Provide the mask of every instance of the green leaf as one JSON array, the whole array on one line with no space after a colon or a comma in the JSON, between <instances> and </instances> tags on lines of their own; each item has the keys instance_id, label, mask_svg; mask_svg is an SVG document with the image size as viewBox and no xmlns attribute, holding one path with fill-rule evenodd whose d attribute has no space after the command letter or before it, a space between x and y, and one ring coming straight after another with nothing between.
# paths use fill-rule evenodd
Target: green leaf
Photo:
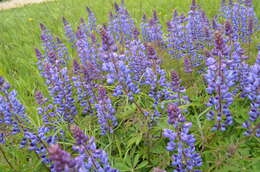
<instances>
[{"instance_id":1,"label":"green leaf","mask_svg":"<svg viewBox=\"0 0 260 172\"><path fill-rule=\"evenodd\" d=\"M159 142L158 144L158 141L156 145L155 143L156 147L155 145L151 150L152 153L155 153L160 154L165 152L165 148L163 142Z\"/></svg>"},{"instance_id":2,"label":"green leaf","mask_svg":"<svg viewBox=\"0 0 260 172\"><path fill-rule=\"evenodd\" d=\"M140 163L135 169L140 169L146 167L148 165L148 161L144 161Z\"/></svg>"},{"instance_id":3,"label":"green leaf","mask_svg":"<svg viewBox=\"0 0 260 172\"><path fill-rule=\"evenodd\" d=\"M135 143L137 145L139 145L140 141L141 143L142 137L142 133L138 134L140 135L137 135Z\"/></svg>"},{"instance_id":4,"label":"green leaf","mask_svg":"<svg viewBox=\"0 0 260 172\"><path fill-rule=\"evenodd\" d=\"M124 161L127 165L129 167L132 167L131 157L127 155L126 156L124 159ZM130 169L131 169L132 168L130 168Z\"/></svg>"},{"instance_id":5,"label":"green leaf","mask_svg":"<svg viewBox=\"0 0 260 172\"><path fill-rule=\"evenodd\" d=\"M162 118L162 119L158 121L158 128L161 129L169 128L169 125L166 118Z\"/></svg>"},{"instance_id":6,"label":"green leaf","mask_svg":"<svg viewBox=\"0 0 260 172\"><path fill-rule=\"evenodd\" d=\"M130 147L134 144L139 145L140 141L141 143L142 137L142 133L137 133L139 134L135 134L130 138L132 139L129 139L127 147L129 148Z\"/></svg>"},{"instance_id":7,"label":"green leaf","mask_svg":"<svg viewBox=\"0 0 260 172\"><path fill-rule=\"evenodd\" d=\"M132 169L126 165L128 164L126 164L122 162L118 162L116 163L115 163L114 167L120 170L121 171L129 171Z\"/></svg>"},{"instance_id":8,"label":"green leaf","mask_svg":"<svg viewBox=\"0 0 260 172\"><path fill-rule=\"evenodd\" d=\"M140 156L140 154L137 154L134 158L133 165L135 168L137 164L138 164Z\"/></svg>"}]
</instances>

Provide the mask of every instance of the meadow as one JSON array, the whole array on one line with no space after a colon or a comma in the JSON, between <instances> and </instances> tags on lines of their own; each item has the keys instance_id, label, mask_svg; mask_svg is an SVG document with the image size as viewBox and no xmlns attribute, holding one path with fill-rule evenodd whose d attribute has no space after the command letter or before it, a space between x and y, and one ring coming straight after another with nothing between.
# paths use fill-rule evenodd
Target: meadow
<instances>
[{"instance_id":1,"label":"meadow","mask_svg":"<svg viewBox=\"0 0 260 172\"><path fill-rule=\"evenodd\" d=\"M252 0L255 13L252 29L244 30L236 27L236 16L221 16L221 0L198 0L193 8L191 0L125 0L124 6L120 6L121 1L116 1L120 7L115 6L115 0L59 0L40 4L34 4L20 8L0 11L0 151L0 171L117 171L152 171L156 172L171 171L250 171L260 171L259 122L259 61L260 27L256 20L260 18L260 1ZM197 17L191 26L194 30L187 27L193 17ZM217 83L217 72L221 73L222 80ZM208 28L208 36L202 35L204 28ZM219 66L209 63L213 61L224 63ZM214 25L212 21L215 15L220 15ZM196 38L185 38L189 34L196 34ZM246 23L251 21L250 16L245 15ZM198 11L198 16L192 16L192 11ZM201 11L199 7L206 12L203 19ZM246 9L250 7L242 3L241 7ZM226 95L220 102L216 103L222 95ZM181 32L173 30L183 26ZM121 27L117 22L127 22ZM195 22L200 20L205 20L204 24ZM248 119L254 122L248 127ZM245 19L240 15L237 20ZM142 18L145 12L147 19ZM223 126L219 121L228 124ZM90 17L93 13L96 19ZM187 33L191 30L196 33ZM115 15L111 17L110 11ZM125 8L130 13L125 13ZM179 12L174 14L174 9Z\"/></svg>"}]
</instances>

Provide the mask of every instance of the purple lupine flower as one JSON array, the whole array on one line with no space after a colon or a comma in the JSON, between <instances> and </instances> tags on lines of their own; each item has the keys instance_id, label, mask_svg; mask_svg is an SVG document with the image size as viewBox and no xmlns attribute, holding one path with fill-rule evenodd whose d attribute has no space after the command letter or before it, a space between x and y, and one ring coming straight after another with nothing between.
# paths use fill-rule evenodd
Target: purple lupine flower
<instances>
[{"instance_id":1,"label":"purple lupine flower","mask_svg":"<svg viewBox=\"0 0 260 172\"><path fill-rule=\"evenodd\" d=\"M58 68L60 68L66 64L66 61L70 59L69 55L68 50L64 44L63 44L59 38L58 38L55 40L45 26L41 24L42 28L42 39L44 51L42 54L40 51L41 50L35 49L36 53L36 56L38 60L37 64L40 72L43 72L44 69L42 68L46 67L47 64L52 65L53 65Z\"/></svg>"},{"instance_id":2,"label":"purple lupine flower","mask_svg":"<svg viewBox=\"0 0 260 172\"><path fill-rule=\"evenodd\" d=\"M89 28L85 21L85 19L81 18L80 19L80 23L78 27L78 31L79 30L85 33L86 35L91 34L89 32ZM76 38L78 38L77 31L76 32Z\"/></svg>"},{"instance_id":3,"label":"purple lupine flower","mask_svg":"<svg viewBox=\"0 0 260 172\"><path fill-rule=\"evenodd\" d=\"M94 14L90 9L89 7L86 7L86 11L88 12L88 20L86 24L86 21L82 18L80 18L80 25L78 26L78 30L80 30L81 34L85 33L84 34L89 37L92 34L96 31L97 31L96 18ZM76 35L76 38L80 37L79 36L77 32L79 31L77 31L75 35Z\"/></svg>"},{"instance_id":4,"label":"purple lupine flower","mask_svg":"<svg viewBox=\"0 0 260 172\"><path fill-rule=\"evenodd\" d=\"M148 86L149 90L148 96L149 95L153 100L153 112L149 113L151 115L151 119L154 120L154 116L155 117L161 116L158 110L158 107L160 107L160 102L165 99L167 98L167 97L170 93L168 92L169 84L167 81L166 75L166 71L160 68L160 58L158 58L157 54L154 48L149 44L145 44L146 50L146 54L148 59L151 63L150 67L147 66L143 75L143 78L142 85L147 86Z\"/></svg>"},{"instance_id":5,"label":"purple lupine flower","mask_svg":"<svg viewBox=\"0 0 260 172\"><path fill-rule=\"evenodd\" d=\"M182 115L180 110L176 104L169 104L168 107L167 112L168 110L168 123L174 125L174 126L178 126L179 122L185 122L185 119L183 115Z\"/></svg>"},{"instance_id":6,"label":"purple lupine flower","mask_svg":"<svg viewBox=\"0 0 260 172\"><path fill-rule=\"evenodd\" d=\"M117 96L125 94L129 97L130 101L133 101L134 97L135 94L139 93L140 90L139 90L138 86L132 77L133 73L130 69L131 69L128 64L126 55L124 54L119 55L117 52L117 47L113 39L108 32L104 26L102 30L101 28L101 36L103 44L103 59L102 70L107 73L106 74L107 82L108 84L112 84L116 83L116 85L114 91L114 96Z\"/></svg>"},{"instance_id":7,"label":"purple lupine flower","mask_svg":"<svg viewBox=\"0 0 260 172\"><path fill-rule=\"evenodd\" d=\"M161 43L162 40L163 42L162 34L163 34L162 30L162 26L160 24L159 19L157 15L157 13L154 9L153 13L153 17L154 18L150 19L149 23L150 29L150 35L151 33L150 37L153 43L154 41L160 43Z\"/></svg>"},{"instance_id":8,"label":"purple lupine flower","mask_svg":"<svg viewBox=\"0 0 260 172\"><path fill-rule=\"evenodd\" d=\"M209 21L205 14L206 13L199 8L195 1L193 1L191 6L191 10L189 12L187 17L179 16L173 16L172 21L168 23L168 28L169 34L168 39L169 45L168 43L169 53L175 57L180 58L186 56L190 58L193 67L197 67L201 65L205 58L200 52L204 49L202 48L211 46L212 42L212 32L210 26Z\"/></svg>"},{"instance_id":9,"label":"purple lupine flower","mask_svg":"<svg viewBox=\"0 0 260 172\"><path fill-rule=\"evenodd\" d=\"M86 100L87 94L87 90L84 89L84 84L81 73L82 73L81 67L77 60L75 58L73 61L73 70L74 76L72 78L74 88L76 88L76 92L78 96L76 101L80 103L80 106L84 107L83 114L87 114L91 108L91 105L90 100L89 102L87 98Z\"/></svg>"},{"instance_id":10,"label":"purple lupine flower","mask_svg":"<svg viewBox=\"0 0 260 172\"><path fill-rule=\"evenodd\" d=\"M53 51L55 44L54 38L53 37L49 30L46 28L44 24L40 24L41 34L42 45L44 50L45 50L46 54L47 54L51 51Z\"/></svg>"},{"instance_id":11,"label":"purple lupine flower","mask_svg":"<svg viewBox=\"0 0 260 172\"><path fill-rule=\"evenodd\" d=\"M70 58L69 54L68 49L62 41L57 37L56 40L56 52L59 59L59 61L60 65L64 65L68 63L66 62L71 59Z\"/></svg>"},{"instance_id":12,"label":"purple lupine flower","mask_svg":"<svg viewBox=\"0 0 260 172\"><path fill-rule=\"evenodd\" d=\"M251 38L254 32L254 20L252 16L250 16L248 20L248 26L247 37L247 41L250 43L251 42Z\"/></svg>"},{"instance_id":13,"label":"purple lupine flower","mask_svg":"<svg viewBox=\"0 0 260 172\"><path fill-rule=\"evenodd\" d=\"M248 136L249 135L254 134L258 137L260 137L259 133L260 128L259 127L259 122L257 123L258 120L260 115L260 64L259 62L260 56L258 56L257 59L256 63L249 68L249 72L246 74L244 83L245 83L244 87L244 91L248 98L251 102L250 106L251 106L249 114L249 119L247 120L243 123L243 127L247 129L244 134Z\"/></svg>"},{"instance_id":14,"label":"purple lupine flower","mask_svg":"<svg viewBox=\"0 0 260 172\"><path fill-rule=\"evenodd\" d=\"M95 91L98 87L98 85L95 81L102 79L100 73L97 69L95 65L91 63L88 63L84 65L79 65L75 59L74 62L74 70L75 76L72 77L73 82L75 87L77 91L77 100L80 104L81 107L83 107L82 113L85 115L88 114L93 115L94 111L94 106L96 98Z\"/></svg>"},{"instance_id":15,"label":"purple lupine flower","mask_svg":"<svg viewBox=\"0 0 260 172\"><path fill-rule=\"evenodd\" d=\"M154 67L155 69L157 65L158 66L161 62L161 60L157 55L157 53L155 49L152 44L148 43L145 43L144 45L146 49L146 55L149 61L150 60L152 64L153 69Z\"/></svg>"},{"instance_id":16,"label":"purple lupine flower","mask_svg":"<svg viewBox=\"0 0 260 172\"><path fill-rule=\"evenodd\" d=\"M98 121L100 125L101 131L101 135L105 135L107 133L113 133L113 127L117 126L117 120L115 116L115 112L116 112L112 105L112 103L110 99L107 95L106 93L106 89L102 87L99 87L98 89L98 93L97 102L95 105L97 112Z\"/></svg>"},{"instance_id":17,"label":"purple lupine flower","mask_svg":"<svg viewBox=\"0 0 260 172\"><path fill-rule=\"evenodd\" d=\"M114 36L116 40L120 40L121 43L128 41L133 39L135 26L134 21L129 14L127 10L124 5L124 2L122 1L120 6L117 5L117 3L115 3L115 14L111 14L110 17L109 26L108 24L108 29Z\"/></svg>"},{"instance_id":18,"label":"purple lupine flower","mask_svg":"<svg viewBox=\"0 0 260 172\"><path fill-rule=\"evenodd\" d=\"M80 70L81 69L80 71L82 74L83 79L86 83L87 84L93 83L93 87L97 87L96 86L93 82L99 79L102 79L101 75L98 70L97 70L95 65L91 63L87 63L86 65L81 65L80 68L81 66Z\"/></svg>"},{"instance_id":19,"label":"purple lupine flower","mask_svg":"<svg viewBox=\"0 0 260 172\"><path fill-rule=\"evenodd\" d=\"M45 71L43 72L43 76L46 77L46 82L48 86L49 92L53 102L51 103L55 106L52 107L55 108L55 114L58 116L62 117L67 121L71 121L77 113L77 112L76 108L74 104L75 102L72 93L72 86L70 82L70 78L69 78L67 69L66 68L60 69L55 68L51 68L49 64L46 64Z\"/></svg>"},{"instance_id":20,"label":"purple lupine flower","mask_svg":"<svg viewBox=\"0 0 260 172\"><path fill-rule=\"evenodd\" d=\"M184 95L186 91L186 89L182 86L181 85L181 81L176 71L172 71L171 74L171 81L172 79L171 85L170 87L173 92L173 95L170 96L170 99L178 101L175 103L179 106L180 105L186 104L188 101L188 97Z\"/></svg>"},{"instance_id":21,"label":"purple lupine flower","mask_svg":"<svg viewBox=\"0 0 260 172\"><path fill-rule=\"evenodd\" d=\"M163 41L163 36L162 27L157 16L157 15L156 11L153 11L153 16L152 18L148 20L146 19L146 15L143 16L143 20L141 24L142 36L144 41L147 42L152 42L158 45L162 45Z\"/></svg>"},{"instance_id":22,"label":"purple lupine flower","mask_svg":"<svg viewBox=\"0 0 260 172\"><path fill-rule=\"evenodd\" d=\"M44 164L49 164L49 161L46 157L46 149L44 141L48 139L45 134L49 131L48 127L42 127L34 133L32 129L37 128L31 124L23 106L16 97L16 91L11 89L10 85L0 77L0 114L1 112L0 120L0 124L5 127L5 133L15 135L21 132L22 136L22 139L20 143L20 149L27 146L29 150L34 151L41 159ZM40 93L37 93L37 100L41 105L45 101ZM1 136L0 142L4 144L4 134L0 132L0 138Z\"/></svg>"},{"instance_id":23,"label":"purple lupine flower","mask_svg":"<svg viewBox=\"0 0 260 172\"><path fill-rule=\"evenodd\" d=\"M252 7L252 0L244 0L244 4L248 7Z\"/></svg>"},{"instance_id":24,"label":"purple lupine flower","mask_svg":"<svg viewBox=\"0 0 260 172\"><path fill-rule=\"evenodd\" d=\"M207 105L213 108L207 115L209 120L215 120L215 124L212 130L217 130L219 129L223 131L226 130L226 126L233 123L232 117L229 108L233 101L233 96L231 92L230 93L230 88L235 84L234 79L234 71L228 68L228 59L224 58L229 54L229 48L226 44L220 32L215 32L215 47L210 54L210 57L207 59L206 64L208 67L207 74L205 74L205 78L207 82L208 86L206 90L207 90L208 94L213 95L211 96ZM214 92L216 94L214 97Z\"/></svg>"},{"instance_id":25,"label":"purple lupine flower","mask_svg":"<svg viewBox=\"0 0 260 172\"><path fill-rule=\"evenodd\" d=\"M144 14L142 18L142 21L140 25L141 29L141 31L142 39L146 41L149 39L149 35L148 31L149 33L148 20L146 14Z\"/></svg>"},{"instance_id":26,"label":"purple lupine flower","mask_svg":"<svg viewBox=\"0 0 260 172\"><path fill-rule=\"evenodd\" d=\"M187 57L185 57L184 60L184 72L188 73L192 73L192 65L190 59Z\"/></svg>"},{"instance_id":27,"label":"purple lupine flower","mask_svg":"<svg viewBox=\"0 0 260 172\"><path fill-rule=\"evenodd\" d=\"M105 151L100 149L97 149L97 147L95 143L94 137L90 137L86 136L83 132L78 126L74 125L73 124L70 128L70 129L74 138L76 139L76 144L72 148L78 152L79 152L79 156L74 159L77 161L77 167L79 171L87 171L92 170L97 171L116 172L118 172L118 170L111 168L110 163L109 165L108 157Z\"/></svg>"},{"instance_id":28,"label":"purple lupine flower","mask_svg":"<svg viewBox=\"0 0 260 172\"><path fill-rule=\"evenodd\" d=\"M201 48L201 46L203 46L202 42L210 41L211 37L205 37L211 35L208 35L209 23L207 18L206 17L205 12L198 8L198 7L194 0L192 3L191 8L191 9L188 14L187 21L187 25L186 25L190 38L195 44L195 46ZM207 33L207 34L204 32L205 30Z\"/></svg>"},{"instance_id":29,"label":"purple lupine flower","mask_svg":"<svg viewBox=\"0 0 260 172\"><path fill-rule=\"evenodd\" d=\"M217 17L219 16L214 16L212 20L212 29L216 31L221 31L223 29L223 25L219 23L218 23L217 19L219 19Z\"/></svg>"},{"instance_id":30,"label":"purple lupine flower","mask_svg":"<svg viewBox=\"0 0 260 172\"><path fill-rule=\"evenodd\" d=\"M86 34L82 27L79 27L76 34L77 35L77 39L76 44L78 56L79 56L82 64L84 65L87 63L93 63L99 68L100 68L99 63L99 59L98 54L99 56L98 47L98 46L95 39L92 35L93 35L92 33L88 34Z\"/></svg>"},{"instance_id":31,"label":"purple lupine flower","mask_svg":"<svg viewBox=\"0 0 260 172\"><path fill-rule=\"evenodd\" d=\"M1 142L4 143L4 134L16 135L17 134L22 132L23 130L23 126L27 128L29 128L30 124L29 119L25 111L24 107L17 98L17 94L16 90L12 89L11 88L8 82L6 82L0 75L0 123L3 128L4 133L1 133Z\"/></svg>"},{"instance_id":32,"label":"purple lupine flower","mask_svg":"<svg viewBox=\"0 0 260 172\"><path fill-rule=\"evenodd\" d=\"M87 35L86 34L82 29L83 28L78 28L76 35L77 35L77 40L76 44L78 56L79 56L82 63L83 64L87 63L88 59L90 59L90 55L89 53L90 47Z\"/></svg>"},{"instance_id":33,"label":"purple lupine flower","mask_svg":"<svg viewBox=\"0 0 260 172\"><path fill-rule=\"evenodd\" d=\"M54 107L53 106L49 101L48 99L44 97L40 91L37 91L35 94L35 99L37 103L40 106L37 109L38 113L41 117L44 123L48 125L49 124L53 122L54 121L56 121L52 118L55 118L55 114L56 113L52 112Z\"/></svg>"},{"instance_id":34,"label":"purple lupine flower","mask_svg":"<svg viewBox=\"0 0 260 172\"><path fill-rule=\"evenodd\" d=\"M245 86L246 82L244 79L248 73L248 64L245 63L245 60L249 58L245 55L245 51L241 46L241 45L238 41L234 41L236 42L231 43L232 47L232 51L231 51L230 55L226 56L228 57L230 61L229 63L229 67L232 71L233 70L234 77L236 84L236 89L232 90L234 94L239 91L242 91L242 97L244 96L243 89Z\"/></svg>"},{"instance_id":35,"label":"purple lupine flower","mask_svg":"<svg viewBox=\"0 0 260 172\"><path fill-rule=\"evenodd\" d=\"M142 86L142 77L145 72L146 68L152 66L152 62L151 62L146 54L146 48L144 44L142 43L140 39L137 38L131 41L126 45L126 49L125 53L127 57L129 68L133 73L133 79L134 81L140 83ZM136 32L134 33L138 34L138 30L136 29L135 28Z\"/></svg>"},{"instance_id":36,"label":"purple lupine flower","mask_svg":"<svg viewBox=\"0 0 260 172\"><path fill-rule=\"evenodd\" d=\"M37 103L39 106L37 107L37 111L40 116L42 120L45 125L55 124L57 122L61 120L57 117L57 116L55 112L52 111L56 110L53 108L55 108L52 103L49 99L44 97L40 91L37 91L35 94L35 98Z\"/></svg>"},{"instance_id":37,"label":"purple lupine flower","mask_svg":"<svg viewBox=\"0 0 260 172\"><path fill-rule=\"evenodd\" d=\"M88 28L90 32L96 31L97 30L96 19L95 15L94 14L90 9L90 8L87 7L86 9L88 13Z\"/></svg>"},{"instance_id":38,"label":"purple lupine flower","mask_svg":"<svg viewBox=\"0 0 260 172\"><path fill-rule=\"evenodd\" d=\"M62 117L67 121L73 121L74 116L77 114L77 110L75 104L74 97L73 99L72 85L70 79L68 75L68 72L66 68L63 68L59 73L54 75L56 81L53 80L54 86L50 91L50 94L53 98L53 103L56 107L56 113L57 115Z\"/></svg>"},{"instance_id":39,"label":"purple lupine flower","mask_svg":"<svg viewBox=\"0 0 260 172\"><path fill-rule=\"evenodd\" d=\"M57 137L51 136L50 135L50 128L48 127L41 127L34 133L35 132L26 131L24 132L24 136L20 144L20 148L28 147L28 150L35 152L37 155L37 156L41 158L42 162L48 166L51 164L49 157L47 155L47 147L51 144L55 144Z\"/></svg>"},{"instance_id":40,"label":"purple lupine flower","mask_svg":"<svg viewBox=\"0 0 260 172\"><path fill-rule=\"evenodd\" d=\"M124 55L120 56L114 54L110 57L112 57L111 61L103 64L103 69L106 73L107 71L107 83L110 84L114 83L118 81L118 83L115 89L114 90L114 96L123 95L123 94L127 94L127 95L131 101L135 98L133 96L138 93L140 91L137 85L133 79L132 75L132 71L130 69L128 65L126 65L124 60L122 59L117 59L120 58L124 58Z\"/></svg>"},{"instance_id":41,"label":"purple lupine flower","mask_svg":"<svg viewBox=\"0 0 260 172\"><path fill-rule=\"evenodd\" d=\"M115 50L116 52L118 48L117 47L114 40L111 35L107 29L108 28L104 25L100 30L100 33L102 41L102 47L104 51L108 51L110 50L115 52Z\"/></svg>"},{"instance_id":42,"label":"purple lupine flower","mask_svg":"<svg viewBox=\"0 0 260 172\"><path fill-rule=\"evenodd\" d=\"M0 144L4 144L5 142L5 134L4 133L0 133Z\"/></svg>"},{"instance_id":43,"label":"purple lupine flower","mask_svg":"<svg viewBox=\"0 0 260 172\"><path fill-rule=\"evenodd\" d=\"M133 100L133 96L134 94L138 94L140 91L137 84L135 83L131 74L132 74L132 72L129 67L129 66L124 63L123 60L117 62L117 66L119 70L118 81L119 81L121 86L126 88L123 89L127 89L128 95L130 100Z\"/></svg>"},{"instance_id":44,"label":"purple lupine flower","mask_svg":"<svg viewBox=\"0 0 260 172\"><path fill-rule=\"evenodd\" d=\"M57 140L64 136L63 131L63 130L58 129L60 130L59 134L57 131L57 127L54 126L59 122L62 122L53 111L54 111L54 107L50 101L48 100L50 99L45 98L40 91L36 91L35 97L36 101L39 106L37 109L43 123L40 127L33 127L37 129L36 131L32 131L28 129L24 128L23 129L24 133L24 137L20 143L20 147L22 148L27 147L30 151L34 151L46 166L50 166L50 160L47 155L47 147L51 144L55 144ZM53 132L57 132L56 136L52 136L51 133Z\"/></svg>"},{"instance_id":45,"label":"purple lupine flower","mask_svg":"<svg viewBox=\"0 0 260 172\"><path fill-rule=\"evenodd\" d=\"M91 100L90 102L88 95L90 89L91 91L91 95L94 95L92 89L92 87L88 87L89 85L87 84L86 85L82 76L83 70L82 71L83 66L80 66L80 64L74 58L73 63L73 71L74 75L72 78L74 88L76 88L77 97L76 101L79 102L80 106L84 108L81 113L85 115L86 114L90 113L91 115L93 114L92 105ZM90 99L92 100L93 103L94 101L94 99Z\"/></svg>"},{"instance_id":46,"label":"purple lupine flower","mask_svg":"<svg viewBox=\"0 0 260 172\"><path fill-rule=\"evenodd\" d=\"M196 1L197 0L192 0L192 3L190 9L194 11L195 10L198 8Z\"/></svg>"},{"instance_id":47,"label":"purple lupine flower","mask_svg":"<svg viewBox=\"0 0 260 172\"><path fill-rule=\"evenodd\" d=\"M200 171L196 169L202 165L202 160L200 156L200 154L195 151L195 144L196 140L192 134L189 134L189 129L191 128L192 124L191 122L186 122L185 118L181 113L180 109L174 104L169 104L168 107L168 123L174 127L174 130L168 129L164 129L163 136L169 138L169 141L170 140L167 145L166 149L171 152L173 152L172 159L172 166L174 166L176 171L180 172L185 171Z\"/></svg>"},{"instance_id":48,"label":"purple lupine flower","mask_svg":"<svg viewBox=\"0 0 260 172\"><path fill-rule=\"evenodd\" d=\"M75 47L76 37L76 35L72 28L72 27L65 18L66 17L61 18L63 19L64 28L66 37L70 40L69 41L72 45L72 47Z\"/></svg>"},{"instance_id":49,"label":"purple lupine flower","mask_svg":"<svg viewBox=\"0 0 260 172\"><path fill-rule=\"evenodd\" d=\"M53 144L55 145L51 145L48 149L49 155L50 160L54 162L54 170L57 172L72 171L76 170L76 166L77 162L76 161L70 154L71 153L65 152L67 151L62 150L58 144Z\"/></svg>"},{"instance_id":50,"label":"purple lupine flower","mask_svg":"<svg viewBox=\"0 0 260 172\"><path fill-rule=\"evenodd\" d=\"M173 58L177 58L179 59L186 55L185 54L187 50L188 47L190 47L189 44L190 43L189 38L187 32L186 25L185 27L186 18L183 16L178 16L178 14L176 10L175 11L173 15L172 20L167 23L168 29L168 33L166 42L167 44L168 52Z\"/></svg>"},{"instance_id":51,"label":"purple lupine flower","mask_svg":"<svg viewBox=\"0 0 260 172\"><path fill-rule=\"evenodd\" d=\"M251 40L251 36L252 34L260 29L257 17L256 16L252 3L250 0L246 0L248 1L240 1L236 2L230 1L227 5L224 1L222 4L223 4L220 10L221 11L221 15L219 16L223 17L231 22L233 27L234 32L233 33L233 39L236 40L241 40L244 42L250 42Z\"/></svg>"},{"instance_id":52,"label":"purple lupine flower","mask_svg":"<svg viewBox=\"0 0 260 172\"><path fill-rule=\"evenodd\" d=\"M225 30L225 35L229 37L230 37L231 41L232 40L232 36L233 32L232 23L231 25L230 21L226 20L228 21L225 21L225 26L224 24Z\"/></svg>"},{"instance_id":53,"label":"purple lupine flower","mask_svg":"<svg viewBox=\"0 0 260 172\"><path fill-rule=\"evenodd\" d=\"M65 46L61 44L59 40L54 43L54 48L47 53L45 49L45 55L41 55L38 50L36 53L38 60L38 65L42 76L45 80L46 84L48 87L49 93L51 97L51 102L54 106L53 105L54 111L56 116L60 116L62 120L63 119L67 121L72 121L74 117L77 113L77 109L76 108L72 90L73 90L70 77L69 77L67 68L65 66L68 54L65 49L61 47Z\"/></svg>"},{"instance_id":54,"label":"purple lupine flower","mask_svg":"<svg viewBox=\"0 0 260 172\"><path fill-rule=\"evenodd\" d=\"M133 32L133 36L134 40L138 40L139 38L140 33L138 29L138 28L135 27Z\"/></svg>"},{"instance_id":55,"label":"purple lupine flower","mask_svg":"<svg viewBox=\"0 0 260 172\"><path fill-rule=\"evenodd\" d=\"M74 138L75 138L76 142L76 145L82 145L86 143L89 139L89 137L85 135L81 129L77 126L75 125L71 125L70 129L72 133Z\"/></svg>"}]
</instances>

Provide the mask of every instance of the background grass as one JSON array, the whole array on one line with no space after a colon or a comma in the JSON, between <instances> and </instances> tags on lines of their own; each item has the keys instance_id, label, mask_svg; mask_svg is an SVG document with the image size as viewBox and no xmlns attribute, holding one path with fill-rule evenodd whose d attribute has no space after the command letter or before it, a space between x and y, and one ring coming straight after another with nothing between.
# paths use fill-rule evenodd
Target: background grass
<instances>
[{"instance_id":1,"label":"background grass","mask_svg":"<svg viewBox=\"0 0 260 172\"><path fill-rule=\"evenodd\" d=\"M33 96L35 91L45 89L43 81L40 76L36 67L36 60L34 48L41 47L40 42L40 34L39 23L43 23L56 35L64 39L62 17L66 17L73 27L76 27L79 22L80 17L88 17L84 7L90 7L97 17L97 23L106 23L108 18L108 13L112 8L114 0L55 0L57 1L31 5L20 8L0 11L0 76L4 76L18 92L19 98L26 107L29 112L34 112L34 100ZM151 16L153 8L157 10L161 22L165 25L166 21L170 19L174 8L181 12L188 12L191 0L125 0L125 3L131 15L135 19L135 23L139 23L144 12ZM214 143L214 138L211 147L216 150L213 154L210 151L206 156L209 161L212 159L212 163L220 166L224 164L226 169L223 168L219 171L247 171L247 167L254 165L255 161L250 162L250 159L239 164L243 160L244 154L246 155L250 150L248 145L244 145L245 149L241 149L233 159L229 162L225 160L225 151L239 140L235 137L227 137L227 135L219 135L215 138L222 141ZM217 14L221 0L199 0L198 3L206 12L208 16L212 17ZM19 160L28 158L28 154L23 154L23 151L18 148L7 147L7 151ZM248 110L244 103L237 100L231 111L242 114L246 114ZM189 94L193 96L195 101L196 95L200 93L204 88L199 89L194 87L188 90ZM256 13L260 19L260 0L253 0ZM194 111L199 110L195 108L201 107L204 100L200 98L196 100L197 106L194 102ZM32 161L28 164L33 164L36 171L41 171L40 163ZM205 124L200 124L200 119L195 116L191 121L197 121L194 128ZM33 167L25 165L24 171ZM205 166L204 169L210 172L210 167ZM173 67L170 61L167 66L169 68ZM259 170L259 165L254 167L255 171ZM22 169L22 162L17 162ZM259 41L259 35L255 42ZM200 80L196 81L199 85ZM208 134L209 130L204 132ZM257 151L253 154L257 155ZM214 158L210 157L214 154ZM0 164L0 172L2 170ZM232 165L232 169L228 168ZM208 126L203 127L207 128Z\"/></svg>"},{"instance_id":2,"label":"background grass","mask_svg":"<svg viewBox=\"0 0 260 172\"><path fill-rule=\"evenodd\" d=\"M91 8L97 17L97 23L106 23L108 18L108 13L112 8L114 0L54 0L56 1L30 5L20 8L0 11L0 74L6 78L18 92L22 101L26 104L27 107L32 107L33 101L32 95L34 95L35 90L42 89L43 82L40 78L35 64L36 60L34 48L40 47L40 36L39 23L44 23L53 33L64 39L62 19L64 15L74 27L79 23L80 16L86 18L87 14L85 10L87 6ZM181 12L188 12L191 0L126 0L125 3L131 15L138 24L139 23L144 12L151 16L152 10L156 9L163 25L172 17L173 8ZM220 0L199 0L198 4L206 11L207 15L211 17L217 14L220 4ZM254 0L255 11L259 17L260 15L260 0Z\"/></svg>"}]
</instances>

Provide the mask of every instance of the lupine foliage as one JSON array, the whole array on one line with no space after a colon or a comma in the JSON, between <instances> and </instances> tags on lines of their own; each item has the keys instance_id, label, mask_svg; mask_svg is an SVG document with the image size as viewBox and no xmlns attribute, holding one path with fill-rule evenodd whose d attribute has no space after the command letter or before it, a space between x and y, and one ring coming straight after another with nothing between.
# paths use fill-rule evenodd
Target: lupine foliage
<instances>
[{"instance_id":1,"label":"lupine foliage","mask_svg":"<svg viewBox=\"0 0 260 172\"><path fill-rule=\"evenodd\" d=\"M94 14L90 8L86 8L88 15L87 21L81 17L78 27L72 26L67 19L63 18L65 40L55 37L44 24L40 24L42 47L35 49L38 69L46 85L46 90L35 90L35 100L37 109L36 116L29 114L27 110L17 97L17 93L4 78L0 76L0 151L7 166L4 168L21 171L22 167L14 166L19 160L15 158L10 159L14 154L4 151L10 147L17 147L31 156L25 157L27 162L33 161L38 162L40 170L57 172L68 171L86 172L90 171L101 172L132 171L177 171L175 172L217 170L226 165L229 159L245 153L240 150L249 152L246 156L254 161L258 154L253 151L259 142L260 130L259 116L260 108L260 49L257 58L252 57L249 51L253 35L259 31L259 24L251 0L222 2L219 15L210 20L196 2L193 0L188 14L180 14L175 10L171 20L167 22L167 31L163 30L162 25L155 10L150 20L145 13L139 27L129 13L123 1L119 4L114 3L114 11L109 14L109 24L98 25ZM229 137L234 143L225 145L226 155L218 159L218 145L223 137ZM174 61L177 65L170 72L163 67L166 62L164 56L169 57L168 61ZM244 112L234 111L234 104L238 104ZM197 84L204 85L200 91L192 88ZM256 59L254 65L247 62L248 58ZM195 94L205 101L201 102L190 94ZM189 81L181 79L185 76L189 77ZM256 167L251 165L249 171ZM238 133L230 136L234 132Z\"/></svg>"}]
</instances>

